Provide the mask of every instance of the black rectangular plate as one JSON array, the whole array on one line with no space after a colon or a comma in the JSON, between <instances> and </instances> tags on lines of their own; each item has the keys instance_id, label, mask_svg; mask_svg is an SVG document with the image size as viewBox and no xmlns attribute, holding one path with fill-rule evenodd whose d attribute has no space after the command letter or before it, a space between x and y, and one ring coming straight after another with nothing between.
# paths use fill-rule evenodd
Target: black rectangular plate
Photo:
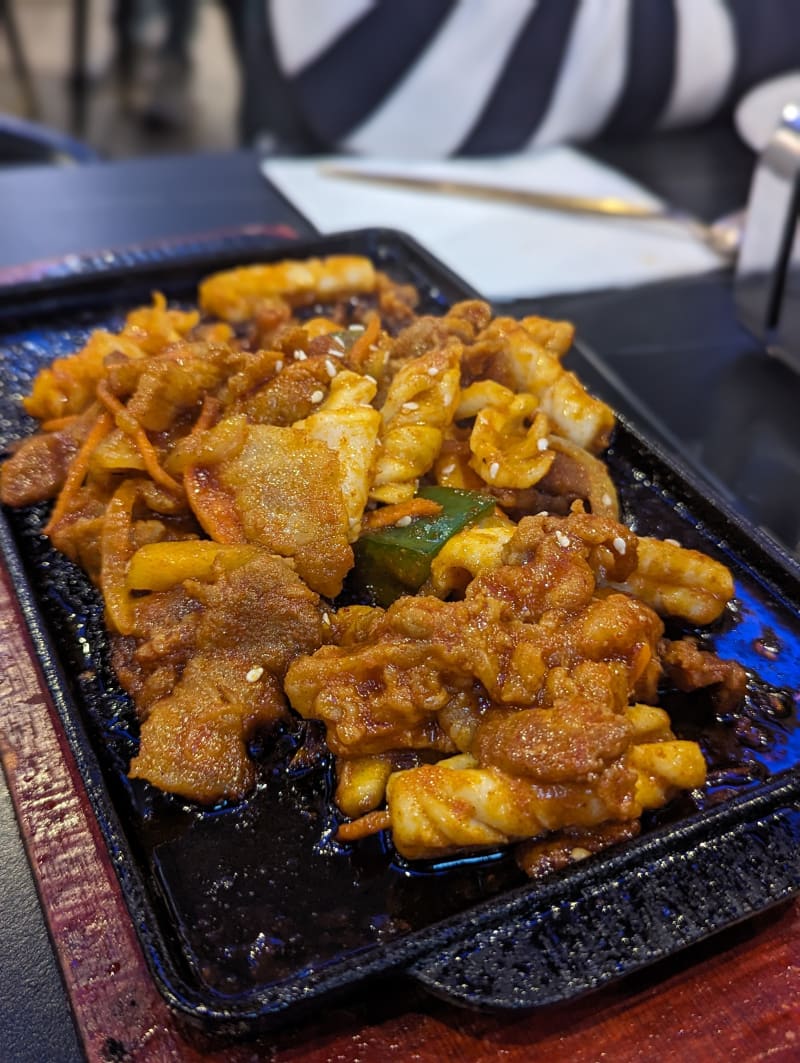
<instances>
[{"instance_id":1,"label":"black rectangular plate","mask_svg":"<svg viewBox=\"0 0 800 1063\"><path fill-rule=\"evenodd\" d=\"M741 661L755 676L743 712L719 720L702 694L669 703L678 733L701 741L710 765L709 786L649 818L641 838L538 882L525 881L507 853L419 866L399 862L380 836L348 849L334 843L329 761L287 771L297 740L289 727L276 742L256 749L260 781L252 796L235 806L203 810L127 779L126 769L136 745L135 715L110 670L99 599L80 571L50 548L40 533L46 507L3 512L0 540L58 710L77 760L153 975L169 1003L190 1020L232 1033L295 1020L326 998L384 974L405 972L439 994L473 1007L530 1008L571 998L655 961L798 892L800 881L800 730L796 723L800 678L800 571L794 560L741 520L687 469L621 422L608 455L627 521L637 532L672 537L724 560L735 572L737 609L703 638L710 648ZM475 294L414 242L396 231L366 230L289 246L225 244L186 259L169 250L141 261L105 259L102 272L80 269L74 275L0 291L0 443L7 444L33 428L18 404L40 366L77 348L93 327L118 327L125 312L160 289L171 299L192 302L198 282L207 272L250 261L336 252L366 254L391 275L420 288L424 313Z\"/></svg>"}]
</instances>

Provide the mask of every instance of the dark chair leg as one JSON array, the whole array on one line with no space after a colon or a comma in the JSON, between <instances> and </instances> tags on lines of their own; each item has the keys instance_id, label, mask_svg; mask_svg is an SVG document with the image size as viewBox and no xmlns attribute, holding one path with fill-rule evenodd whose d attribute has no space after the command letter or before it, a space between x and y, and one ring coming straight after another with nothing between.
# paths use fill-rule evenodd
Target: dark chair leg
<instances>
[{"instance_id":1,"label":"dark chair leg","mask_svg":"<svg viewBox=\"0 0 800 1063\"><path fill-rule=\"evenodd\" d=\"M13 68L18 82L26 115L31 118L37 118L40 112L36 93L30 69L27 62L13 7L13 0L0 0L0 24L5 26Z\"/></svg>"},{"instance_id":2,"label":"dark chair leg","mask_svg":"<svg viewBox=\"0 0 800 1063\"><path fill-rule=\"evenodd\" d=\"M119 93L123 104L127 107L134 80L136 65L135 26L138 5L137 0L115 0L113 24L115 39L115 59Z\"/></svg>"},{"instance_id":3,"label":"dark chair leg","mask_svg":"<svg viewBox=\"0 0 800 1063\"><path fill-rule=\"evenodd\" d=\"M86 123L87 100L89 83L89 75L87 67L88 41L88 0L73 0L71 34L72 60L69 83L71 99L71 124L73 131L79 134L83 133Z\"/></svg>"}]
</instances>

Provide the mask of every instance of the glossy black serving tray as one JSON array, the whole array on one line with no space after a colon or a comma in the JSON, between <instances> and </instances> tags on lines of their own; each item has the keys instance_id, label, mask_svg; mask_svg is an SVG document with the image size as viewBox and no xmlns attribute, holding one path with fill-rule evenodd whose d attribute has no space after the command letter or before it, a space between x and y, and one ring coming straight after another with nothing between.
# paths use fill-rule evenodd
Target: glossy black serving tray
<instances>
[{"instance_id":1,"label":"glossy black serving tray","mask_svg":"<svg viewBox=\"0 0 800 1063\"><path fill-rule=\"evenodd\" d=\"M723 559L737 575L736 608L701 638L724 657L736 657L754 674L744 710L720 719L704 694L669 698L676 731L701 742L710 765L709 785L648 819L641 837L536 883L524 880L508 853L416 866L399 861L382 836L346 848L335 843L329 762L324 753L298 760L299 728L288 726L274 741L253 747L260 773L256 792L241 804L205 810L128 780L125 769L136 746L136 717L111 672L98 596L77 569L51 549L40 533L46 507L2 513L0 538L44 671L79 765L153 976L170 1005L190 1019L235 1033L296 1019L326 999L384 975L404 973L442 996L474 1007L527 1008L563 1001L630 973L800 891L800 727L800 569L790 557L740 520L686 469L623 422L616 431L608 458L629 524L639 532L671 537ZM198 280L211 271L247 261L335 252L365 253L398 279L418 285L425 310L439 310L472 292L411 240L395 232L367 230L295 245L224 244L189 256L104 257L102 269L78 264L71 275L0 291L0 443L9 443L33 428L18 404L40 366L77 348L93 327L118 325L124 312L161 289L173 300L191 300ZM570 357L580 372L579 349Z\"/></svg>"}]
</instances>

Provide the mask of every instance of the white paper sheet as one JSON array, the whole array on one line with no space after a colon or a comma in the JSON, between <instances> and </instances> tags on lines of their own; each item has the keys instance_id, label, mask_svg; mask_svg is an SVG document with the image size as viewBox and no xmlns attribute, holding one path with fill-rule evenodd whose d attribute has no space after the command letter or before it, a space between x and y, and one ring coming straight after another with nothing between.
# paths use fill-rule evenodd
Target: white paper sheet
<instances>
[{"instance_id":1,"label":"white paper sheet","mask_svg":"<svg viewBox=\"0 0 800 1063\"><path fill-rule=\"evenodd\" d=\"M721 260L687 230L662 222L588 216L476 200L471 198L389 188L322 174L321 164L340 163L366 170L388 171L591 196L614 196L645 204L658 202L639 185L571 148L559 147L524 156L428 163L404 160L336 158L268 159L262 163L263 172L320 231L326 233L362 227L390 227L407 231L489 300L635 285L719 269Z\"/></svg>"}]
</instances>

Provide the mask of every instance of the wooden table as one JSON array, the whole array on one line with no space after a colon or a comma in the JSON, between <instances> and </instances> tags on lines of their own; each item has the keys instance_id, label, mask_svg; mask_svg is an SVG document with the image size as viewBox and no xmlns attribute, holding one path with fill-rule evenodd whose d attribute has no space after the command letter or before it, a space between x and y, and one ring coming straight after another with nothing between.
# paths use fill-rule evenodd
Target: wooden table
<instances>
[{"instance_id":1,"label":"wooden table","mask_svg":"<svg viewBox=\"0 0 800 1063\"><path fill-rule=\"evenodd\" d=\"M800 904L787 903L620 983L574 1003L533 1014L493 1016L464 1011L430 997L409 982L378 984L307 1024L250 1042L218 1042L182 1025L169 1011L151 980L78 772L36 663L36 658L5 569L0 571L0 754L80 1044L89 1060L225 1060L234 1063L262 1059L322 1061L508 1059L601 1060L789 1060L800 1059ZM138 233L163 226L169 234L193 231L201 215L210 229L220 222L209 206L217 196L226 224L265 219L266 202L261 203L240 158L235 162L216 160L192 168L193 190L183 214L155 205L164 181L181 179L179 164L149 184L145 164L129 164L106 179L94 169L82 190L73 172L61 187L70 189L69 214L97 227L87 245L97 247L103 223L110 243L124 242L125 180L129 180ZM31 1030L31 1042L41 1035L35 991L23 985L0 1004L1 1029ZM27 230L21 212L66 211L65 201L49 203L44 186L52 179L39 175L40 201L16 207L19 248ZM60 1047L57 1029L47 1032L37 1059L78 1059L78 1047ZM71 239L69 231L54 230L47 245L44 227L31 234L33 257L64 250L57 241ZM239 180L240 202L223 194ZM16 261L7 242L4 262ZM153 197L151 211L142 198Z\"/></svg>"}]
</instances>

